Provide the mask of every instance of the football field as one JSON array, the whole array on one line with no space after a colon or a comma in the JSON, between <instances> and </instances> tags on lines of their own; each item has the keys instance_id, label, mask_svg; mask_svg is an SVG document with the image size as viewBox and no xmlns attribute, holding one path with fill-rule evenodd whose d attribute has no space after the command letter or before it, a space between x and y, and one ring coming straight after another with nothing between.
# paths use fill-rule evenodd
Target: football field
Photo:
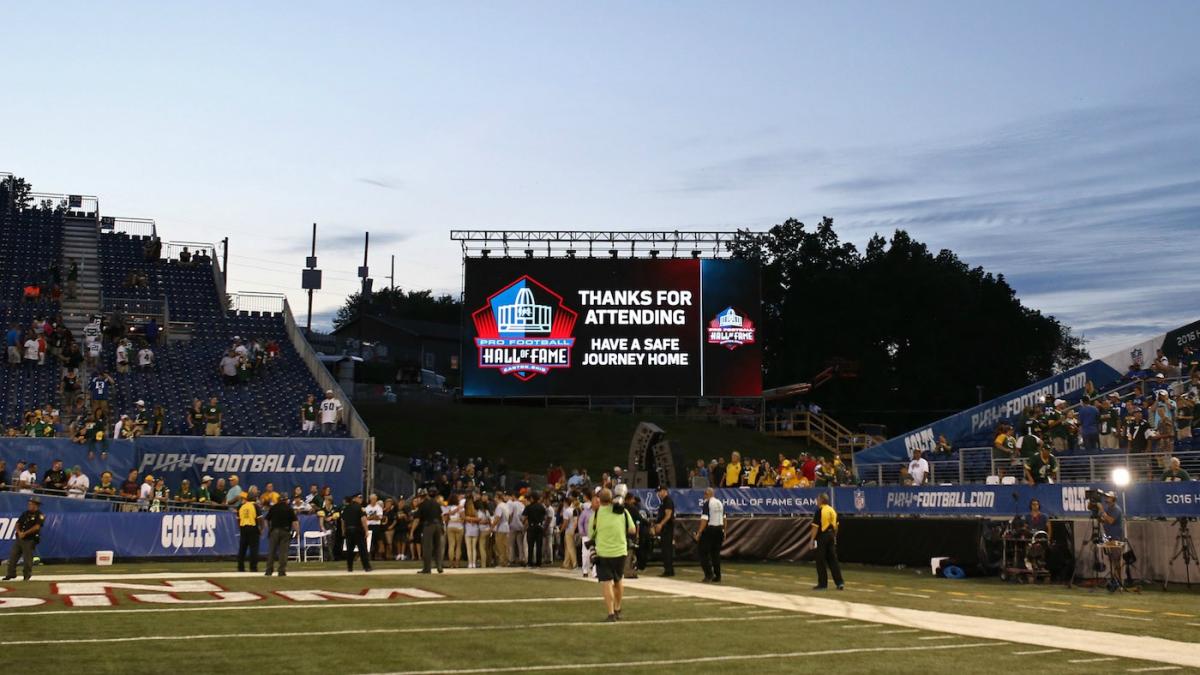
<instances>
[{"instance_id":1,"label":"football field","mask_svg":"<svg viewBox=\"0 0 1200 675\"><path fill-rule=\"evenodd\" d=\"M617 669L629 672L679 673L716 670L728 673L794 672L812 669L835 673L952 673L1028 669L1063 672L1195 672L1200 663L1200 594L1182 591L1113 594L1076 588L1016 586L993 580L946 581L904 570L848 566L846 591L811 592L813 573L809 565L727 563L723 584L702 584L696 567L681 567L675 579L661 579L652 571L628 583L621 622L607 623L596 583L558 570L449 570L443 575L417 575L412 563L379 563L374 572L347 574L341 564L292 564L287 578L235 573L228 563L145 564L112 566L39 566L31 582L6 582L0 595L0 644L10 655L23 654L21 672L51 673L84 667L95 674L238 669L352 673L474 673Z\"/></svg>"}]
</instances>

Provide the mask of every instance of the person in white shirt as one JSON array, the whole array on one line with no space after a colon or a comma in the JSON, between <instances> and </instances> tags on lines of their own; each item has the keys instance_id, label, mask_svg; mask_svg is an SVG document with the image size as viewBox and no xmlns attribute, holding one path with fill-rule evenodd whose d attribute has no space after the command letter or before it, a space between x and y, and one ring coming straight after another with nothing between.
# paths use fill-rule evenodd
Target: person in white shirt
<instances>
[{"instance_id":1,"label":"person in white shirt","mask_svg":"<svg viewBox=\"0 0 1200 675\"><path fill-rule=\"evenodd\" d=\"M564 500L561 513L561 517L563 537L563 559L562 568L572 571L577 565L577 558L575 550L575 536L578 525L577 504L573 497L568 496Z\"/></svg>"},{"instance_id":2,"label":"person in white shirt","mask_svg":"<svg viewBox=\"0 0 1200 675\"><path fill-rule=\"evenodd\" d=\"M591 540L590 535L590 524L599 507L599 499L598 495L600 488L596 488L591 498L585 502L578 518L578 525L581 542L581 566L584 577L596 578L596 573L592 564L593 550L588 544Z\"/></svg>"},{"instance_id":3,"label":"person in white shirt","mask_svg":"<svg viewBox=\"0 0 1200 675\"><path fill-rule=\"evenodd\" d=\"M479 511L472 496L468 495L460 504L464 526L464 538L466 546L468 565L468 569L473 569L477 567L478 542L479 538Z\"/></svg>"},{"instance_id":4,"label":"person in white shirt","mask_svg":"<svg viewBox=\"0 0 1200 675\"><path fill-rule=\"evenodd\" d=\"M495 558L499 567L506 567L510 564L509 543L510 526L509 526L511 511L507 495L503 492L498 490L496 494L497 503L494 510L492 523L495 552Z\"/></svg>"},{"instance_id":5,"label":"person in white shirt","mask_svg":"<svg viewBox=\"0 0 1200 675\"><path fill-rule=\"evenodd\" d=\"M338 425L341 420L342 410L342 405L339 400L335 397L332 390L325 391L325 397L321 402L319 408L319 415L321 426L321 432L326 435L331 435L336 433Z\"/></svg>"},{"instance_id":6,"label":"person in white shirt","mask_svg":"<svg viewBox=\"0 0 1200 675\"><path fill-rule=\"evenodd\" d=\"M476 516L478 520L478 526L479 530L477 567L482 568L487 568L490 559L489 553L492 549L492 514L487 509L489 503L485 500L479 500L476 505Z\"/></svg>"},{"instance_id":7,"label":"person in white shirt","mask_svg":"<svg viewBox=\"0 0 1200 675\"><path fill-rule=\"evenodd\" d=\"M524 565L526 560L527 552L527 543L525 535L525 529L522 518L526 506L519 497L509 502L510 514L509 522L510 534L509 540L510 544L510 552L513 564Z\"/></svg>"},{"instance_id":8,"label":"person in white shirt","mask_svg":"<svg viewBox=\"0 0 1200 675\"><path fill-rule=\"evenodd\" d=\"M82 473L80 466L77 465L73 467L71 476L68 480L67 489L67 497L78 499L83 499L90 489L90 481L87 476Z\"/></svg>"},{"instance_id":9,"label":"person in white shirt","mask_svg":"<svg viewBox=\"0 0 1200 675\"><path fill-rule=\"evenodd\" d=\"M117 440L128 437L129 433L130 421L128 415L121 415L117 422L115 423L111 438Z\"/></svg>"},{"instance_id":10,"label":"person in white shirt","mask_svg":"<svg viewBox=\"0 0 1200 675\"><path fill-rule=\"evenodd\" d=\"M32 366L38 363L39 357L39 342L31 337L24 342L24 360L26 366Z\"/></svg>"},{"instance_id":11,"label":"person in white shirt","mask_svg":"<svg viewBox=\"0 0 1200 675\"><path fill-rule=\"evenodd\" d=\"M720 553L724 538L723 527L724 519L722 502L716 498L712 487L706 489L702 510L700 528L695 537L699 547L699 556L704 575L704 582L716 583L721 582Z\"/></svg>"},{"instance_id":12,"label":"person in white shirt","mask_svg":"<svg viewBox=\"0 0 1200 675\"><path fill-rule=\"evenodd\" d=\"M36 464L30 464L29 467L19 473L20 488L17 492L29 494L33 492L32 487L36 485L38 481L36 468Z\"/></svg>"},{"instance_id":13,"label":"person in white shirt","mask_svg":"<svg viewBox=\"0 0 1200 675\"><path fill-rule=\"evenodd\" d=\"M116 369L118 373L128 373L130 369L129 359L131 347L127 340L121 340L116 349Z\"/></svg>"},{"instance_id":14,"label":"person in white shirt","mask_svg":"<svg viewBox=\"0 0 1200 675\"><path fill-rule=\"evenodd\" d=\"M139 510L145 511L149 510L151 501L154 495L154 489L155 483L152 475L147 475L139 490L139 498L138 502Z\"/></svg>"},{"instance_id":15,"label":"person in white shirt","mask_svg":"<svg viewBox=\"0 0 1200 675\"><path fill-rule=\"evenodd\" d=\"M155 356L154 352L147 345L138 351L137 358L139 369L145 372L152 370Z\"/></svg>"},{"instance_id":16,"label":"person in white shirt","mask_svg":"<svg viewBox=\"0 0 1200 675\"><path fill-rule=\"evenodd\" d=\"M460 562L464 536L464 524L463 515L465 507L465 499L461 499L457 494L451 493L447 505L443 507L443 512L446 523L446 541L448 556L451 568L458 568Z\"/></svg>"},{"instance_id":17,"label":"person in white shirt","mask_svg":"<svg viewBox=\"0 0 1200 675\"><path fill-rule=\"evenodd\" d=\"M929 472L929 464L921 455L921 449L914 449L912 459L909 463L908 470L913 482L913 486L920 486L924 484Z\"/></svg>"}]
</instances>

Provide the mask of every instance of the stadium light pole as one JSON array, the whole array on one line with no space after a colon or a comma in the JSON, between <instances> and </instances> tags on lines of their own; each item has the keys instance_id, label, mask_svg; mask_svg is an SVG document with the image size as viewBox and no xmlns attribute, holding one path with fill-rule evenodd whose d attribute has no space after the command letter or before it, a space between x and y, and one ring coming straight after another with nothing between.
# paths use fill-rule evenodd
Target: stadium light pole
<instances>
[{"instance_id":1,"label":"stadium light pole","mask_svg":"<svg viewBox=\"0 0 1200 675\"><path fill-rule=\"evenodd\" d=\"M311 336L312 307L314 296L314 289L310 287L308 290L308 299L306 329L306 335ZM317 225L314 221L312 228L311 256L308 267L315 268L316 262L316 235Z\"/></svg>"}]
</instances>

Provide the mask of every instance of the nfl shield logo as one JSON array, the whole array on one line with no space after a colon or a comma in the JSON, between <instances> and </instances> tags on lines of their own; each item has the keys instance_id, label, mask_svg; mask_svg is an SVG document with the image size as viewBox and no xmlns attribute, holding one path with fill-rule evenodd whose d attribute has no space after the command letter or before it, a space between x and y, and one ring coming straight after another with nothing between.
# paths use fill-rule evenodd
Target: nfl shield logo
<instances>
[{"instance_id":1,"label":"nfl shield logo","mask_svg":"<svg viewBox=\"0 0 1200 675\"><path fill-rule=\"evenodd\" d=\"M861 490L855 490L853 494L854 500L854 505L856 510L862 512L866 507L865 493Z\"/></svg>"}]
</instances>

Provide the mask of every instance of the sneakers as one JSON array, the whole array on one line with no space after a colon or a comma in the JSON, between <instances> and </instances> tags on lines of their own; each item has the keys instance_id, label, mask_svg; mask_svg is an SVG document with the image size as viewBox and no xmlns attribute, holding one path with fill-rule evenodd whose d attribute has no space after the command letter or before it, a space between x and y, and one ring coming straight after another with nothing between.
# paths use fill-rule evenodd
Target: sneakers
<instances>
[{"instance_id":1,"label":"sneakers","mask_svg":"<svg viewBox=\"0 0 1200 675\"><path fill-rule=\"evenodd\" d=\"M616 619L616 620L620 621L621 619L621 610L617 609L619 610L615 610L614 615Z\"/></svg>"},{"instance_id":2,"label":"sneakers","mask_svg":"<svg viewBox=\"0 0 1200 675\"><path fill-rule=\"evenodd\" d=\"M3 581L7 581L16 579L15 578L15 576L8 575L10 576L4 576L2 580Z\"/></svg>"},{"instance_id":3,"label":"sneakers","mask_svg":"<svg viewBox=\"0 0 1200 675\"><path fill-rule=\"evenodd\" d=\"M287 573L283 571L280 571L278 574L279 577L286 577L287 575Z\"/></svg>"},{"instance_id":4,"label":"sneakers","mask_svg":"<svg viewBox=\"0 0 1200 675\"><path fill-rule=\"evenodd\" d=\"M838 591L844 590L844 584L837 584L836 587Z\"/></svg>"},{"instance_id":5,"label":"sneakers","mask_svg":"<svg viewBox=\"0 0 1200 675\"><path fill-rule=\"evenodd\" d=\"M812 590L817 591L823 591L828 590L828 586L824 585L817 585L812 587Z\"/></svg>"},{"instance_id":6,"label":"sneakers","mask_svg":"<svg viewBox=\"0 0 1200 675\"><path fill-rule=\"evenodd\" d=\"M607 617L606 622L614 623L618 620L617 619L615 614L609 614Z\"/></svg>"},{"instance_id":7,"label":"sneakers","mask_svg":"<svg viewBox=\"0 0 1200 675\"><path fill-rule=\"evenodd\" d=\"M431 574L431 570L427 570L423 569L416 572L419 574Z\"/></svg>"},{"instance_id":8,"label":"sneakers","mask_svg":"<svg viewBox=\"0 0 1200 675\"><path fill-rule=\"evenodd\" d=\"M273 571L269 570L265 572L264 576L265 576L269 577L273 575Z\"/></svg>"}]
</instances>

